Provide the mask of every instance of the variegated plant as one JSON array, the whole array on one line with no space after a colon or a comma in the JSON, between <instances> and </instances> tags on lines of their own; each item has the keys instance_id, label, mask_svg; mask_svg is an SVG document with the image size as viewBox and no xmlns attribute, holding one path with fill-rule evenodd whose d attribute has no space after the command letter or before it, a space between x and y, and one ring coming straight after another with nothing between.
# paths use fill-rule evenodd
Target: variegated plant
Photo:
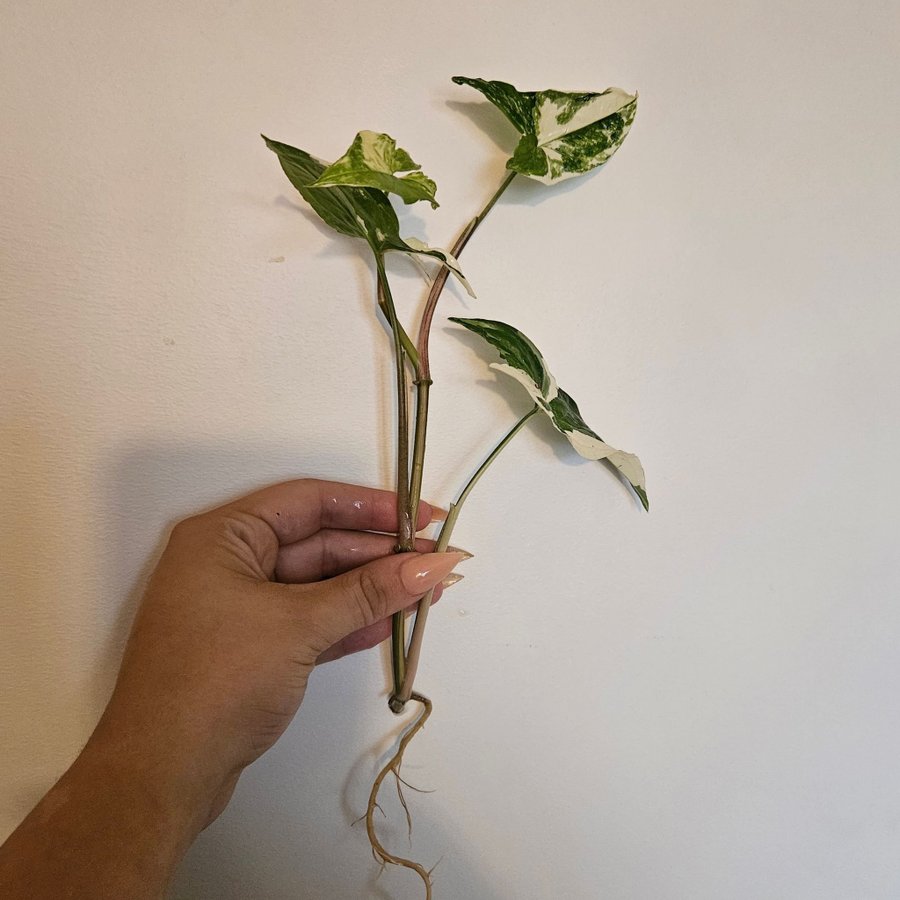
<instances>
[{"instance_id":1,"label":"variegated plant","mask_svg":"<svg viewBox=\"0 0 900 900\"><path fill-rule=\"evenodd\" d=\"M361 130L343 155L330 165L295 147L265 138L267 146L276 153L287 177L322 220L342 234L364 240L374 256L378 305L387 319L393 339L397 398L397 454L398 550L413 550L425 457L430 388L433 382L429 357L430 332L436 305L450 272L473 294L456 260L477 228L517 174L548 184L589 172L609 161L628 133L636 111L637 96L614 87L601 92L521 91L504 82L457 76L452 81L474 87L503 112L521 136L514 153L506 163L507 175L480 213L465 226L450 251L432 247L415 237L401 236L399 220L388 196L394 194L407 204L425 200L436 208L436 184L388 134ZM489 319L451 318L494 345L505 362L493 366L517 380L531 396L535 405L502 437L452 503L434 549L445 550L465 499L495 458L532 417L543 412L580 455L593 460L607 460L631 484L645 509L649 508L643 469L637 457L611 447L586 425L572 396L560 389L534 344L514 327ZM419 873L431 898L430 874L419 864L387 852L375 834L373 817L380 785L389 771L397 776L405 748L431 713L431 700L412 691L431 599L431 593L420 600L409 642L402 614L393 618L392 649L393 688L390 709L399 713L411 698L423 704L421 713L373 784L366 819L368 834L376 855L383 861L405 866ZM398 318L385 266L385 255L391 251L435 259L440 265L425 301L415 343ZM410 434L410 381L416 388L414 426Z\"/></svg>"},{"instance_id":2,"label":"variegated plant","mask_svg":"<svg viewBox=\"0 0 900 900\"><path fill-rule=\"evenodd\" d=\"M450 317L450 321L458 323L482 337L498 350L505 363L493 363L490 367L512 377L524 387L536 404L528 417L541 410L546 414L558 432L565 436L579 455L590 460L608 460L630 483L645 509L649 510L644 470L637 456L614 448L605 442L585 423L573 398L559 387L546 365L540 352L524 334L506 323L483 319Z\"/></svg>"},{"instance_id":3,"label":"variegated plant","mask_svg":"<svg viewBox=\"0 0 900 900\"><path fill-rule=\"evenodd\" d=\"M503 112L522 135L507 168L517 173L548 183L580 175L605 163L616 151L627 135L636 112L637 96L616 88L609 88L602 92L564 92L556 90L521 92L506 82L456 76L452 81L474 87Z\"/></svg>"}]
</instances>

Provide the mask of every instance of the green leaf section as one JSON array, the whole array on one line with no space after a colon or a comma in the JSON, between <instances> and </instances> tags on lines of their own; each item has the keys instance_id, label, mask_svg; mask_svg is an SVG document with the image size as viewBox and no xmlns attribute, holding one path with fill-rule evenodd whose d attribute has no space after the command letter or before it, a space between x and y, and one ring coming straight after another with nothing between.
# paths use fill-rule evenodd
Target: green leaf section
<instances>
[{"instance_id":1,"label":"green leaf section","mask_svg":"<svg viewBox=\"0 0 900 900\"><path fill-rule=\"evenodd\" d=\"M637 456L617 449L607 444L585 422L574 399L566 392L558 388L538 349L524 334L506 323L492 320L453 317L449 320L457 323L476 333L497 349L507 365L491 366L510 375L522 384L537 404L548 416L556 429L565 436L574 449L583 457L594 460L606 459L621 472L633 487L646 511L650 509L643 468Z\"/></svg>"},{"instance_id":2,"label":"green leaf section","mask_svg":"<svg viewBox=\"0 0 900 900\"><path fill-rule=\"evenodd\" d=\"M506 363L525 374L532 382L539 398L546 402L549 396L555 392L555 384L539 350L522 332L502 322L487 319L450 317L450 321L460 324L480 336L497 349Z\"/></svg>"},{"instance_id":3,"label":"green leaf section","mask_svg":"<svg viewBox=\"0 0 900 900\"><path fill-rule=\"evenodd\" d=\"M342 186L372 188L388 193L395 193L407 204L426 199L434 209L438 206L435 197L436 183L420 171L421 166L414 162L406 151L397 147L395 140L387 134L361 130L357 135L347 152L339 159L327 167L310 186L314 188ZM410 173L399 176L395 173Z\"/></svg>"},{"instance_id":4,"label":"green leaf section","mask_svg":"<svg viewBox=\"0 0 900 900\"><path fill-rule=\"evenodd\" d=\"M374 187L342 186L323 187L316 184L329 167L303 150L271 139L263 135L266 146L276 154L283 170L292 184L323 221L340 233L366 240L376 255L389 251L395 251L432 257L448 267L470 294L474 296L454 257L447 251L429 246L416 239L401 237L397 215L385 191Z\"/></svg>"},{"instance_id":5,"label":"green leaf section","mask_svg":"<svg viewBox=\"0 0 900 900\"><path fill-rule=\"evenodd\" d=\"M490 102L503 112L513 125L522 135L531 131L536 92L520 92L511 84L500 81L490 81L479 78L471 78L460 76L453 76L452 81L457 84L470 86L481 92Z\"/></svg>"},{"instance_id":6,"label":"green leaf section","mask_svg":"<svg viewBox=\"0 0 900 900\"><path fill-rule=\"evenodd\" d=\"M618 88L609 88L602 92L565 92L554 90L522 92L506 82L456 76L452 80L458 84L470 86L479 91L505 115L521 134L520 141L507 165L508 169L546 183L550 183L583 174L607 162L622 144L630 129L636 111L637 97Z\"/></svg>"},{"instance_id":7,"label":"green leaf section","mask_svg":"<svg viewBox=\"0 0 900 900\"><path fill-rule=\"evenodd\" d=\"M399 234L399 222L396 214L388 199L382 192L369 188L343 187L326 190L314 189L312 185L326 169L326 164L302 150L270 139L263 135L266 145L277 155L282 168L289 180L324 222L345 235L363 238L377 251L383 244L386 236Z\"/></svg>"}]
</instances>

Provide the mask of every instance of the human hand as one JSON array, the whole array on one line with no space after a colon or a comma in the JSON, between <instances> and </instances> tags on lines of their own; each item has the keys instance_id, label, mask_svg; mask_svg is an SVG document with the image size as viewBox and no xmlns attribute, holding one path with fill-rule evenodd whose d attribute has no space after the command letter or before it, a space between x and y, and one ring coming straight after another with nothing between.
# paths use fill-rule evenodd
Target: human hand
<instances>
[{"instance_id":1,"label":"human hand","mask_svg":"<svg viewBox=\"0 0 900 900\"><path fill-rule=\"evenodd\" d=\"M338 483L302 480L274 486L177 525L145 592L130 635L113 695L101 720L80 756L0 848L0 896L53 900L63 896L147 900L162 897L175 867L198 833L224 809L243 769L276 741L296 713L315 664L376 644L389 634L391 613L405 609L445 578L467 553L432 553L431 541L418 541L416 553L393 554L394 538L386 533L396 529L395 496L390 493ZM417 521L419 531L432 520L435 509L422 502Z\"/></svg>"},{"instance_id":2,"label":"human hand","mask_svg":"<svg viewBox=\"0 0 900 900\"><path fill-rule=\"evenodd\" d=\"M308 677L315 664L375 645L390 635L390 614L408 607L450 574L466 553L430 553L434 543L419 540L416 553L392 554L396 539L385 533L397 528L394 494L332 482L301 480L274 486L178 524L149 583L134 622L113 696L92 741L114 747L114 753L146 758L150 748L166 757L153 763L178 783L182 797L194 796L201 827L213 820L227 804L242 770L271 746L291 722L304 696ZM419 531L433 520L435 509L422 502L417 523Z\"/></svg>"}]
</instances>

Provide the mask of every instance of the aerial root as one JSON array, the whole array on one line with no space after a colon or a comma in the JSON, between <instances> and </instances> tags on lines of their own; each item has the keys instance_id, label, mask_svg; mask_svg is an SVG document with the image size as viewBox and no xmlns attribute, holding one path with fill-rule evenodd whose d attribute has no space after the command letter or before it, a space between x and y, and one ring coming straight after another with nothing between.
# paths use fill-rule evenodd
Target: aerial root
<instances>
[{"instance_id":1,"label":"aerial root","mask_svg":"<svg viewBox=\"0 0 900 900\"><path fill-rule=\"evenodd\" d=\"M374 821L374 810L380 807L377 801L379 791L384 780L388 773L393 773L395 777L400 801L406 815L409 835L411 841L412 819L401 788L401 779L399 772L405 751L410 742L423 727L433 708L431 701L423 695L413 693L411 698L423 705L421 714L403 735L400 741L396 752L380 771L373 784L365 817L367 834L375 857L383 864L392 864L411 869L422 879L426 890L426 900L431 900L432 894L431 871L414 861L390 853L380 842L375 832Z\"/></svg>"},{"instance_id":2,"label":"aerial root","mask_svg":"<svg viewBox=\"0 0 900 900\"><path fill-rule=\"evenodd\" d=\"M405 786L418 793L428 794L436 792L432 789L422 789L411 784L401 777L397 771L394 771L395 778Z\"/></svg>"},{"instance_id":3,"label":"aerial root","mask_svg":"<svg viewBox=\"0 0 900 900\"><path fill-rule=\"evenodd\" d=\"M351 827L353 827L359 823L367 818L367 814L363 814L351 823ZM386 814L380 804L375 803L374 808L380 812L384 818L387 818Z\"/></svg>"}]
</instances>

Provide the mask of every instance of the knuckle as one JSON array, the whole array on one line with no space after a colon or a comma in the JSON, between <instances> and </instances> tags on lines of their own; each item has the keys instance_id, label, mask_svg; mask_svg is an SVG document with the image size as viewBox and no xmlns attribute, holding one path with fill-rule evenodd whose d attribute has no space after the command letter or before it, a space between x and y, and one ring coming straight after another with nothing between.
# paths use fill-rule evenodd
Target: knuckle
<instances>
[{"instance_id":1,"label":"knuckle","mask_svg":"<svg viewBox=\"0 0 900 900\"><path fill-rule=\"evenodd\" d=\"M217 530L223 533L234 537L249 544L254 536L259 521L256 517L242 510L234 509L227 509L216 522Z\"/></svg>"},{"instance_id":2,"label":"knuckle","mask_svg":"<svg viewBox=\"0 0 900 900\"><path fill-rule=\"evenodd\" d=\"M389 605L389 597L384 584L366 569L362 569L359 573L356 581L355 600L358 606L361 620L369 623L378 621L386 616Z\"/></svg>"}]
</instances>

